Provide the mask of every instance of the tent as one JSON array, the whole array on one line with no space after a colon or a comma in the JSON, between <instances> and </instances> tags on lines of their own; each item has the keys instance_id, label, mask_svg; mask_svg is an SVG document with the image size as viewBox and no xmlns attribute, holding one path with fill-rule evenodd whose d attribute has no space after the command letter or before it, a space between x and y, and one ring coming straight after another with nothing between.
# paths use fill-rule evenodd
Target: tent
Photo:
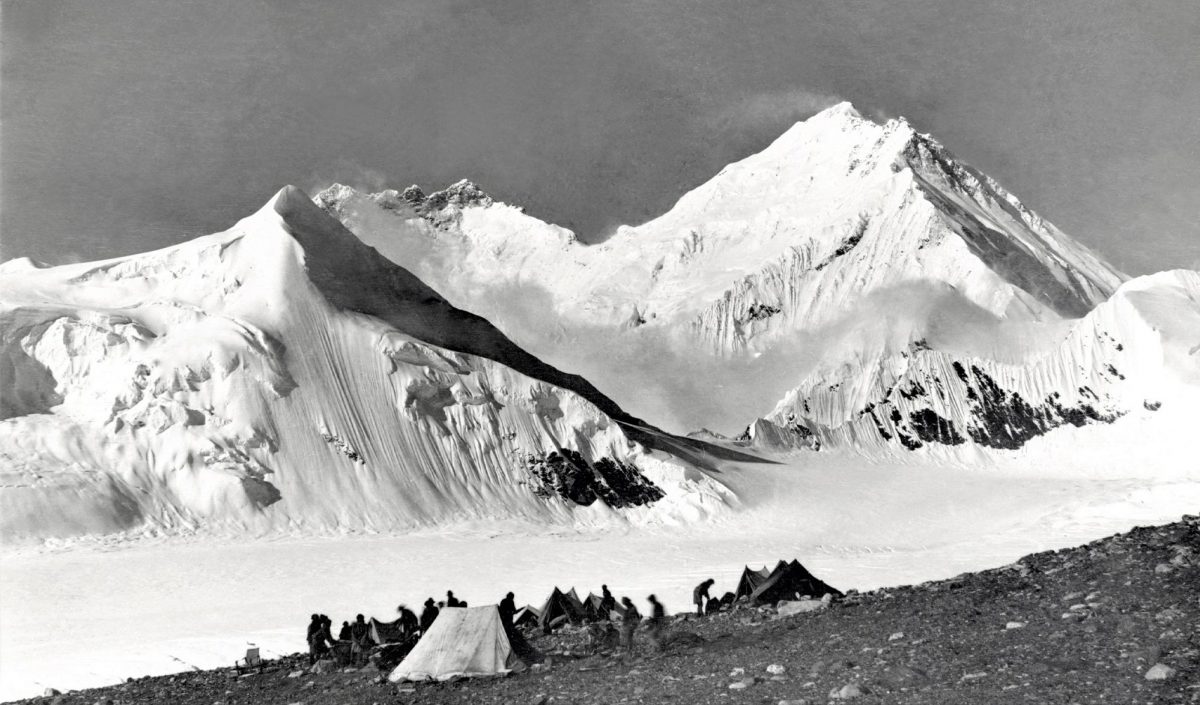
<instances>
[{"instance_id":1,"label":"tent","mask_svg":"<svg viewBox=\"0 0 1200 705\"><path fill-rule=\"evenodd\" d=\"M529 605L527 605L518 609L513 617L513 623L515 627L533 626L538 624L541 611Z\"/></svg>"},{"instance_id":2,"label":"tent","mask_svg":"<svg viewBox=\"0 0 1200 705\"><path fill-rule=\"evenodd\" d=\"M388 677L390 682L411 681L447 680L455 677L495 675L507 672L514 659L511 646L500 619L498 608L494 605L470 608L443 608L428 631Z\"/></svg>"},{"instance_id":3,"label":"tent","mask_svg":"<svg viewBox=\"0 0 1200 705\"><path fill-rule=\"evenodd\" d=\"M770 576L772 571L765 567L759 570L752 570L746 565L739 580L735 593L735 598L748 597ZM780 568L777 566L776 571Z\"/></svg>"},{"instance_id":4,"label":"tent","mask_svg":"<svg viewBox=\"0 0 1200 705\"><path fill-rule=\"evenodd\" d=\"M589 620L597 620L603 618L601 607L600 607L602 599L601 597L589 592L587 597L583 601L586 617Z\"/></svg>"},{"instance_id":5,"label":"tent","mask_svg":"<svg viewBox=\"0 0 1200 705\"><path fill-rule=\"evenodd\" d=\"M376 645L401 643L405 641L405 636L403 627L399 619L393 622L382 622L372 617L368 622L371 638Z\"/></svg>"},{"instance_id":6,"label":"tent","mask_svg":"<svg viewBox=\"0 0 1200 705\"><path fill-rule=\"evenodd\" d=\"M588 597L583 601L583 605L586 619L590 621L609 620L618 620L624 617L625 610L624 606L619 602L615 601L608 613L605 613L601 606L604 597L589 593Z\"/></svg>"},{"instance_id":7,"label":"tent","mask_svg":"<svg viewBox=\"0 0 1200 705\"><path fill-rule=\"evenodd\" d=\"M538 624L544 632L548 633L556 626L565 621L577 623L583 621L585 614L583 606L577 598L573 598L574 590L564 593L555 587L541 609Z\"/></svg>"},{"instance_id":8,"label":"tent","mask_svg":"<svg viewBox=\"0 0 1200 705\"><path fill-rule=\"evenodd\" d=\"M772 603L782 600L791 600L806 596L818 598L830 593L840 598L842 593L821 581L814 576L797 561L793 560L789 563L780 562L775 569L750 595L751 601L759 604Z\"/></svg>"},{"instance_id":9,"label":"tent","mask_svg":"<svg viewBox=\"0 0 1200 705\"><path fill-rule=\"evenodd\" d=\"M569 600L580 615L586 614L586 610L582 600L578 596L574 588L573 587L565 593L565 597Z\"/></svg>"}]
</instances>

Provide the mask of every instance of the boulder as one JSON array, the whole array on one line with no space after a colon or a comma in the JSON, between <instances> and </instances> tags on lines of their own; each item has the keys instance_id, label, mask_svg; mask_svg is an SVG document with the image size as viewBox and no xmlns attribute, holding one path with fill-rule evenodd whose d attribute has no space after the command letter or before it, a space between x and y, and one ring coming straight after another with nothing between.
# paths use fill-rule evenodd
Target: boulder
<instances>
[{"instance_id":1,"label":"boulder","mask_svg":"<svg viewBox=\"0 0 1200 705\"><path fill-rule=\"evenodd\" d=\"M798 601L784 601L779 603L776 613L776 618L785 618L794 615L821 611L827 608L830 603L823 600L800 600Z\"/></svg>"},{"instance_id":2,"label":"boulder","mask_svg":"<svg viewBox=\"0 0 1200 705\"><path fill-rule=\"evenodd\" d=\"M849 700L857 698L866 694L866 689L855 683L850 683L841 687L840 689L836 688L831 691L829 695L829 699L840 700Z\"/></svg>"},{"instance_id":3,"label":"boulder","mask_svg":"<svg viewBox=\"0 0 1200 705\"><path fill-rule=\"evenodd\" d=\"M321 659L314 664L310 670L314 674L322 674L334 671L337 667L335 663L332 659Z\"/></svg>"},{"instance_id":4,"label":"boulder","mask_svg":"<svg viewBox=\"0 0 1200 705\"><path fill-rule=\"evenodd\" d=\"M1171 679L1176 673L1175 669L1160 662L1155 664L1145 673L1144 678L1150 681L1163 681Z\"/></svg>"}]
</instances>

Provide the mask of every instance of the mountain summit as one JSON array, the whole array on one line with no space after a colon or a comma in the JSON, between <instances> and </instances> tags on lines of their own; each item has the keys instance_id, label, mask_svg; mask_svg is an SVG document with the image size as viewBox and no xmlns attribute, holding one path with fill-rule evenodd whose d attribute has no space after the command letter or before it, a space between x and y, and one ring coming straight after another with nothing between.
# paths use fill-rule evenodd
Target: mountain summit
<instances>
[{"instance_id":1,"label":"mountain summit","mask_svg":"<svg viewBox=\"0 0 1200 705\"><path fill-rule=\"evenodd\" d=\"M528 354L482 318L455 308L408 271L381 256L314 205L308 195L289 185L232 229L162 250L100 262L48 268L6 267L0 274L0 535L9 540L151 530L264 532L301 529L318 532L411 527L491 517L572 523L673 521L720 510L729 493L673 455L696 455L704 444L670 437L636 420L582 379L559 371Z\"/></svg>"},{"instance_id":2,"label":"mountain summit","mask_svg":"<svg viewBox=\"0 0 1200 705\"><path fill-rule=\"evenodd\" d=\"M602 244L584 245L569 232L500 202L449 204L440 209L382 208L379 198L340 187L319 194L316 201L386 256L418 273L456 305L483 315L532 352L557 365L577 370L632 412L661 421L677 432L704 427L733 433L753 420L744 438L766 445L878 448L906 452L924 447L1014 449L1059 427L1111 423L1129 413L1144 413L1143 401L1109 387L1129 365L1088 347L1100 344L1075 322L1115 295L1126 277L1025 206L995 181L955 159L944 146L900 118L877 124L843 102L796 124L762 151L730 165L682 197L667 213L641 225L621 227ZM937 401L896 409L892 403L904 367L941 355L920 383ZM1044 368L1049 354L1071 374L1001 372L995 365ZM1129 335L1138 338L1139 315L1120 318ZM986 387L996 397L991 407L979 402ZM1081 335L1069 355L1060 342Z\"/></svg>"}]
</instances>

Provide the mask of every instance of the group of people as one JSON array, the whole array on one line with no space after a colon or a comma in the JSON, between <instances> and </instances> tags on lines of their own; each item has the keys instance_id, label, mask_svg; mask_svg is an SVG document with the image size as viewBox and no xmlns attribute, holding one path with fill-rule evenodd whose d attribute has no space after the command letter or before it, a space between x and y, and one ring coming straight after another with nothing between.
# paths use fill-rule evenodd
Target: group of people
<instances>
[{"instance_id":1,"label":"group of people","mask_svg":"<svg viewBox=\"0 0 1200 705\"><path fill-rule=\"evenodd\" d=\"M622 597L623 614L621 620L621 644L628 653L634 652L634 634L643 618L629 597ZM665 608L653 593L646 598L651 607L651 613L647 622L650 641L657 646L661 644L666 621ZM696 607L696 616L703 616L723 604L719 599L710 596L709 592L716 581L710 578L697 585L693 591L693 602ZM611 594L605 584L603 588L602 607L604 604L603 600L611 600Z\"/></svg>"},{"instance_id":2,"label":"group of people","mask_svg":"<svg viewBox=\"0 0 1200 705\"><path fill-rule=\"evenodd\" d=\"M336 639L332 635L332 622L328 616L321 614L312 614L307 633L310 664L330 653L341 643L347 647L350 662L355 665L364 664L375 642L370 626L362 614L356 615L354 623L344 621ZM620 645L629 653L633 653L635 632L643 620L647 621L649 638L656 645L661 642L666 622L666 609L653 593L647 597L650 607L650 618L644 618L631 599L625 596L620 599L621 609L617 610L617 601L606 584L602 585L598 613L600 620L609 620L618 615L620 622ZM402 603L398 608L399 618L393 625L399 632L401 641L414 643L431 628L442 609L448 607L467 607L467 603L457 598L452 591L448 590L444 601L436 601L430 596L424 603L419 616ZM502 626L513 647L518 653L531 648L515 627L514 616L517 612L514 593L508 592L497 606ZM720 606L720 601L710 596L709 591L716 582L710 578L697 585L693 591L693 599L698 617L713 611L713 602Z\"/></svg>"},{"instance_id":3,"label":"group of people","mask_svg":"<svg viewBox=\"0 0 1200 705\"><path fill-rule=\"evenodd\" d=\"M346 648L350 662L354 665L365 664L372 647L376 645L371 629L363 614L357 614L353 623L344 621L336 639L332 635L332 621L327 615L313 614L308 626L306 640L309 647L310 664L332 652L341 644ZM399 618L394 624L398 626L401 640L414 642L432 626L442 607L466 607L467 603L457 598L452 591L447 591L446 600L437 602L431 597L426 600L419 617L402 603L398 608Z\"/></svg>"}]
</instances>

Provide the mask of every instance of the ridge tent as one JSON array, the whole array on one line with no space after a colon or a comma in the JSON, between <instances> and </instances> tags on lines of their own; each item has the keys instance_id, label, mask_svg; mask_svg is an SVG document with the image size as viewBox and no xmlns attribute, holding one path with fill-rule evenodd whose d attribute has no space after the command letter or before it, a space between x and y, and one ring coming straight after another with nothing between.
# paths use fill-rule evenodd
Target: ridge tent
<instances>
[{"instance_id":1,"label":"ridge tent","mask_svg":"<svg viewBox=\"0 0 1200 705\"><path fill-rule=\"evenodd\" d=\"M513 624L517 627L532 626L537 625L540 617L540 610L529 605L525 605L515 612L513 618Z\"/></svg>"},{"instance_id":2,"label":"ridge tent","mask_svg":"<svg viewBox=\"0 0 1200 705\"><path fill-rule=\"evenodd\" d=\"M548 633L555 627L565 621L576 622L582 621L585 615L582 604L576 598L572 600L571 593L564 593L555 587L540 611L538 623L544 633Z\"/></svg>"},{"instance_id":3,"label":"ridge tent","mask_svg":"<svg viewBox=\"0 0 1200 705\"><path fill-rule=\"evenodd\" d=\"M606 614L601 606L604 597L589 593L588 597L584 600L583 604L586 618L591 621L608 620L617 620L623 618L625 609L621 603L614 600L612 608Z\"/></svg>"},{"instance_id":4,"label":"ridge tent","mask_svg":"<svg viewBox=\"0 0 1200 705\"><path fill-rule=\"evenodd\" d=\"M390 682L444 680L453 678L494 675L508 672L510 666L515 660L509 640L506 635L496 605L468 608L449 607L442 609L433 624L412 650L388 676Z\"/></svg>"},{"instance_id":5,"label":"ridge tent","mask_svg":"<svg viewBox=\"0 0 1200 705\"><path fill-rule=\"evenodd\" d=\"M571 601L572 605L574 606L580 615L584 615L586 612L583 602L578 596L574 588L573 587L565 593L566 598Z\"/></svg>"},{"instance_id":6,"label":"ridge tent","mask_svg":"<svg viewBox=\"0 0 1200 705\"><path fill-rule=\"evenodd\" d=\"M601 606L603 598L590 592L583 602L586 618L591 621L601 620L607 618Z\"/></svg>"},{"instance_id":7,"label":"ridge tent","mask_svg":"<svg viewBox=\"0 0 1200 705\"><path fill-rule=\"evenodd\" d=\"M771 575L772 571L765 566L759 570L753 570L746 566L739 580L735 593L735 598L748 597Z\"/></svg>"},{"instance_id":8,"label":"ridge tent","mask_svg":"<svg viewBox=\"0 0 1200 705\"><path fill-rule=\"evenodd\" d=\"M823 582L815 577L797 561L793 560L789 564L781 561L767 579L754 590L750 597L751 601L761 604L777 602L781 600L793 600L805 596L819 598L830 593L838 597L842 596L841 592Z\"/></svg>"}]
</instances>

